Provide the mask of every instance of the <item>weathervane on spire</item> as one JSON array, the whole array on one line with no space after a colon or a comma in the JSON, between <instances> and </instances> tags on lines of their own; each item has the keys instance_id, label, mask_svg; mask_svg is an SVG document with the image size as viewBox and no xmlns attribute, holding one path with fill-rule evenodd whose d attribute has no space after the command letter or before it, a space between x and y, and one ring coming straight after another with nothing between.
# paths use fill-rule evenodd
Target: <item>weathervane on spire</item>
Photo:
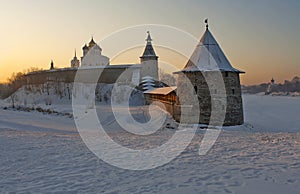
<instances>
[{"instance_id":1,"label":"weathervane on spire","mask_svg":"<svg viewBox=\"0 0 300 194\"><path fill-rule=\"evenodd\" d=\"M209 18L205 19L206 29L208 30L209 25L208 24L208 19Z\"/></svg>"},{"instance_id":2,"label":"weathervane on spire","mask_svg":"<svg viewBox=\"0 0 300 194\"><path fill-rule=\"evenodd\" d=\"M147 31L148 36L146 40L148 43L152 41L151 34L150 36L150 31Z\"/></svg>"}]
</instances>

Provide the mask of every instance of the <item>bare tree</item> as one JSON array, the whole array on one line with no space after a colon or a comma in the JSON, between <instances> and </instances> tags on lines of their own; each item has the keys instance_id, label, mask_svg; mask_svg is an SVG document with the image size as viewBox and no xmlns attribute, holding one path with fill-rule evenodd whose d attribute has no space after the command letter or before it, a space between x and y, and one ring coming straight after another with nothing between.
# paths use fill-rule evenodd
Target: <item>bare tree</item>
<instances>
[{"instance_id":1,"label":"bare tree","mask_svg":"<svg viewBox=\"0 0 300 194\"><path fill-rule=\"evenodd\" d=\"M160 69L159 73L160 81L169 86L173 86L176 85L176 77L172 74L168 73L161 69Z\"/></svg>"},{"instance_id":2,"label":"bare tree","mask_svg":"<svg viewBox=\"0 0 300 194\"><path fill-rule=\"evenodd\" d=\"M12 104L12 108L15 108L15 102L17 99L17 95L14 93L10 95L11 102Z\"/></svg>"}]
</instances>

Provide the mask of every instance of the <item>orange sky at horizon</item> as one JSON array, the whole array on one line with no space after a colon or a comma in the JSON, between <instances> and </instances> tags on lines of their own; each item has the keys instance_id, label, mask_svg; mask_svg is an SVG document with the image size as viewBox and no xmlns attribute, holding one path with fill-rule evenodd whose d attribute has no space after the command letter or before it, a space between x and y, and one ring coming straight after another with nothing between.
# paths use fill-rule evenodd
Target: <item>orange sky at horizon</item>
<instances>
[{"instance_id":1,"label":"orange sky at horizon","mask_svg":"<svg viewBox=\"0 0 300 194\"><path fill-rule=\"evenodd\" d=\"M123 28L139 24L165 24L176 27L191 34L199 39L204 31L204 19L209 18L211 31L229 60L233 66L246 72L240 76L243 85L250 85L269 82L272 77L279 83L290 80L295 76L300 76L300 36L300 23L299 19L300 2L296 0L282 1L278 0L266 1L241 1L229 0L225 2L194 0L187 1L173 0L144 2L135 0L131 0L127 2L117 0L105 1L91 1L87 3L83 1L71 1L47 0L39 2L33 0L23 1L13 0L0 3L0 24L5 27L0 32L0 82L6 82L13 72L19 72L34 67L49 69L51 60L54 60L56 67L69 67L74 54L74 49L77 49L77 58L82 56L81 47L88 42L93 33L96 42L101 40L110 34ZM124 53L116 59L112 59L112 63L139 63L139 57L143 51L143 47ZM153 47L163 62L173 61L171 63L180 68L186 64L183 60L174 61L175 55L164 51L158 47ZM154 46L160 43L158 39L160 35L152 33ZM143 46L146 34L144 32L137 39ZM102 47L104 56L110 48ZM155 11L152 10L155 3ZM124 10L125 4L128 9Z\"/></svg>"},{"instance_id":2,"label":"orange sky at horizon","mask_svg":"<svg viewBox=\"0 0 300 194\"><path fill-rule=\"evenodd\" d=\"M279 63L275 65L270 65L276 63L272 60L264 59L257 60L253 59L248 59L246 64L241 56L234 56L232 57L223 50L234 67L246 72L245 74L241 74L241 83L244 85L251 85L263 83L268 83L273 77L277 83L282 83L286 80L290 80L296 76L300 76L299 67L298 65L291 66L287 69L284 64L284 59ZM67 57L63 54L59 52L55 53L55 57L50 56L47 52L39 56L33 55L33 57L24 61L21 59L26 58L25 53L17 57L12 55L8 60L4 61L7 67L0 67L0 82L6 82L8 77L10 77L12 73L23 72L31 67L35 67L45 69L49 69L51 59L53 59L56 68L70 67L70 61L73 57L74 51L70 50L70 52L66 53ZM161 48L155 47L154 48L156 52L159 57L159 61L167 62L181 69L186 64L187 58L171 52L164 52ZM112 65L117 64L135 64L139 63L139 57L142 53L144 47L140 47L124 53L110 61ZM260 71L258 71L250 66L253 64L260 67ZM77 51L77 55L78 59L82 54L81 51ZM280 75L278 75L277 71L280 71Z\"/></svg>"},{"instance_id":3,"label":"orange sky at horizon","mask_svg":"<svg viewBox=\"0 0 300 194\"><path fill-rule=\"evenodd\" d=\"M234 67L246 72L245 74L241 74L241 83L244 85L251 85L263 83L268 83L273 77L277 83L282 83L286 80L291 80L295 76L300 76L299 72L299 68L297 65L291 66L287 69L284 64L284 58L276 65L265 65L268 64L275 64L274 59L259 59L259 60L248 58L246 64L243 56L236 56L231 54L227 54L226 50L223 49L229 59ZM11 59L4 62L11 65L7 65L8 71L3 71L2 65L0 68L0 82L6 82L8 77L10 77L12 73L22 72L32 67L35 67L45 69L49 69L51 59L53 59L56 68L70 67L70 61L74 55L74 50L67 53L57 50L57 53L54 54L56 57L51 56L45 52L37 56L33 54L33 57L24 61L21 59L26 58L25 53L17 57L13 56L13 55L8 58ZM166 62L179 68L182 68L186 64L187 58L183 56L179 56L177 53L167 52L163 49L155 46L154 43L154 48L156 52L159 57L159 61ZM139 63L139 57L142 53L144 48L145 47L141 46L140 47L127 51L110 60L112 65L117 64L128 64L130 63L135 64ZM253 64L260 67L260 70L258 71L250 66ZM77 51L77 56L79 59L82 54L81 50ZM277 71L280 71L280 76L277 75ZM68 55L67 58L64 54ZM19 49L23 49L22 47ZM273 66L272 68L269 66Z\"/></svg>"}]
</instances>

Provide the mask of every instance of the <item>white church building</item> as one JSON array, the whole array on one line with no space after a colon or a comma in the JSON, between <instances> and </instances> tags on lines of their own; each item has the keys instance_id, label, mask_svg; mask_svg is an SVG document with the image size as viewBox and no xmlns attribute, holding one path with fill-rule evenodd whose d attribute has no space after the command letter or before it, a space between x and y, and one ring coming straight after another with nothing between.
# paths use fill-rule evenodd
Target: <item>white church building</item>
<instances>
[{"instance_id":1,"label":"white church building","mask_svg":"<svg viewBox=\"0 0 300 194\"><path fill-rule=\"evenodd\" d=\"M77 68L80 70L86 69L90 69L105 68L105 71L103 76L108 78L114 74L120 74L119 70L133 69L130 74L132 81L139 83L143 77L150 77L154 79L154 80L158 80L158 57L155 52L152 45L152 40L149 30L147 33L146 45L143 53L140 59L140 64L115 64L111 65L109 57L102 55L102 48L96 43L92 37L89 43L84 45L82 49L83 56L82 56L80 62L76 55L76 50L74 58L71 61L71 68ZM108 76L106 72L111 72Z\"/></svg>"}]
</instances>

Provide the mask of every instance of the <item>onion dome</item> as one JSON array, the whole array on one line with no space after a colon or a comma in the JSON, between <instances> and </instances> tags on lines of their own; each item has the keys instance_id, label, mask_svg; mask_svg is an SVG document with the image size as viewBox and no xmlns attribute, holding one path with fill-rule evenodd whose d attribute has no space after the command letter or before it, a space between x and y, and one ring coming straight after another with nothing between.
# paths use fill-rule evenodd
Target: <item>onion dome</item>
<instances>
[{"instance_id":1,"label":"onion dome","mask_svg":"<svg viewBox=\"0 0 300 194\"><path fill-rule=\"evenodd\" d=\"M89 46L87 47L91 48L96 45L95 41L93 40L93 36L90 42L89 41Z\"/></svg>"},{"instance_id":2,"label":"onion dome","mask_svg":"<svg viewBox=\"0 0 300 194\"><path fill-rule=\"evenodd\" d=\"M88 48L86 44L85 44L82 49L85 50L89 49Z\"/></svg>"}]
</instances>

